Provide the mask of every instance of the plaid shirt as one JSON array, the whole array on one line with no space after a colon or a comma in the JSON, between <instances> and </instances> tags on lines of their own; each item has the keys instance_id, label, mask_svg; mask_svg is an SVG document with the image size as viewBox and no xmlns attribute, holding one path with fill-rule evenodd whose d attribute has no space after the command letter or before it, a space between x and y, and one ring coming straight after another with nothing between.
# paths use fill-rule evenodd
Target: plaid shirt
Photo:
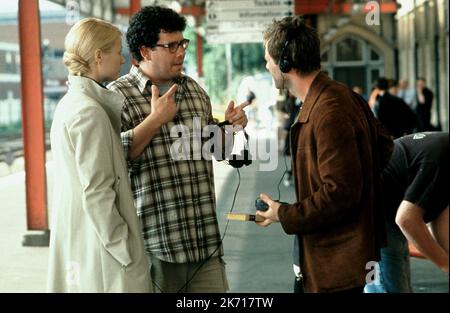
<instances>
[{"instance_id":1,"label":"plaid shirt","mask_svg":"<svg viewBox=\"0 0 450 313\"><path fill-rule=\"evenodd\" d=\"M220 244L220 234L215 209L214 179L212 165L212 161L208 161L191 154L190 160L174 160L170 153L171 145L180 138L171 136L170 130L175 125L179 124L187 126L190 132L190 150L194 151L192 143L193 117L200 118L202 128L213 123L210 100L205 91L192 79L187 76L183 76L176 81L178 87L174 97L179 110L174 120L162 126L160 132L156 134L141 155L133 161L129 161L129 172L135 203L141 223L147 253L167 262L176 263L197 262L205 259L213 253ZM133 140L132 129L142 122L151 111L151 81L134 65L128 74L111 83L108 87L124 95L126 99L122 111L122 142L127 156ZM222 247L214 255L223 255Z\"/></svg>"}]
</instances>

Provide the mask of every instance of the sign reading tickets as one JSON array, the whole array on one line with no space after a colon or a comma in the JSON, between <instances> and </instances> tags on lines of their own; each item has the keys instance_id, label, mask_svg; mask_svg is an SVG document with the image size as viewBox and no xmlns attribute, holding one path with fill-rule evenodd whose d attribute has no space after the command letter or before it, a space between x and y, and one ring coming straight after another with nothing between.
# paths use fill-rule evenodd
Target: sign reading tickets
<instances>
[{"instance_id":1,"label":"sign reading tickets","mask_svg":"<svg viewBox=\"0 0 450 313\"><path fill-rule=\"evenodd\" d=\"M280 19L284 17L294 15L294 1L282 0L206 0L206 16L207 20L206 37L208 43L218 44L229 43L241 43L262 42L262 33L267 25L271 23L273 19Z\"/></svg>"}]
</instances>

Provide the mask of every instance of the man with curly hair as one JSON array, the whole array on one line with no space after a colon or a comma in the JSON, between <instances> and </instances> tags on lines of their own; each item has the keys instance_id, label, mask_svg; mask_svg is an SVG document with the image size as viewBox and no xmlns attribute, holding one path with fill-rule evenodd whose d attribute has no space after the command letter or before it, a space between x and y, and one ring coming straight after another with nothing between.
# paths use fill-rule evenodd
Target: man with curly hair
<instances>
[{"instance_id":1,"label":"man with curly hair","mask_svg":"<svg viewBox=\"0 0 450 313\"><path fill-rule=\"evenodd\" d=\"M224 292L228 290L220 233L215 210L214 178L211 160L191 156L187 159L175 160L171 154L173 143L180 138L173 136L173 130L187 127L191 132L196 121L200 121L201 128L214 123L210 100L206 92L191 78L182 73L184 59L189 42L183 35L186 24L186 19L170 9L157 6L149 6L141 9L132 19L126 35L130 50L137 63L127 74L111 84L109 88L123 94L126 98L122 112L122 139L128 162L133 193L141 223L146 250L150 260L155 292ZM225 118L233 125L247 126L247 118L243 109L245 103L235 107L231 101L225 113ZM195 140L189 142L192 153Z\"/></svg>"}]
</instances>

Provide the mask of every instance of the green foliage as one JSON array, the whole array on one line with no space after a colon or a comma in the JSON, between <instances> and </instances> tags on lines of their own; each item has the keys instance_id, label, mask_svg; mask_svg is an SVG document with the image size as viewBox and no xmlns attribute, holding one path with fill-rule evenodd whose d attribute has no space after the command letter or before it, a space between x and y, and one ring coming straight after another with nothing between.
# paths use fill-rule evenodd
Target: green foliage
<instances>
[{"instance_id":1,"label":"green foliage","mask_svg":"<svg viewBox=\"0 0 450 313\"><path fill-rule=\"evenodd\" d=\"M185 67L188 68L196 68L196 36L195 29L191 27L188 26L185 31L184 34L184 38L190 39L190 43L188 48L186 52L185 63Z\"/></svg>"},{"instance_id":2,"label":"green foliage","mask_svg":"<svg viewBox=\"0 0 450 313\"><path fill-rule=\"evenodd\" d=\"M229 93L234 93L238 86L242 77L265 71L264 50L262 44L254 43L250 44L232 44L231 49L232 71L231 86L227 86L227 66L225 49L225 45L205 45L204 54L204 73L206 86L213 102L217 102L222 103L230 97Z\"/></svg>"},{"instance_id":3,"label":"green foliage","mask_svg":"<svg viewBox=\"0 0 450 313\"><path fill-rule=\"evenodd\" d=\"M235 97L235 93L242 77L265 71L264 49L262 43L232 44L231 49L232 69L231 86L227 86L227 65L225 44L210 45L204 39L203 44L203 68L204 80L206 88L213 104L226 104L230 98ZM187 53L187 60L186 67L196 68L196 34L194 28L188 26L185 32L185 37L190 39L191 43Z\"/></svg>"},{"instance_id":4,"label":"green foliage","mask_svg":"<svg viewBox=\"0 0 450 313\"><path fill-rule=\"evenodd\" d=\"M264 49L262 43L249 43L245 44L232 44L232 56L233 70L238 74L250 75L261 72L264 72L265 70Z\"/></svg>"},{"instance_id":5,"label":"green foliage","mask_svg":"<svg viewBox=\"0 0 450 313\"><path fill-rule=\"evenodd\" d=\"M212 103L223 103L226 101L227 93L227 75L226 62L225 45L217 45L212 47L211 45L209 49L205 49L204 60L204 75L206 87L208 91L211 98Z\"/></svg>"}]
</instances>

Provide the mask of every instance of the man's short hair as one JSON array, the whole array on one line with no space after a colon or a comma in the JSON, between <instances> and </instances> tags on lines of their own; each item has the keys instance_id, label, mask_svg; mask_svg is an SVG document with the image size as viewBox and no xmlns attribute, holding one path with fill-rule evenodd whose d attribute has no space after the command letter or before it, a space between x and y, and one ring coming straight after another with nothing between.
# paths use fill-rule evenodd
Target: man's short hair
<instances>
[{"instance_id":1,"label":"man's short hair","mask_svg":"<svg viewBox=\"0 0 450 313\"><path fill-rule=\"evenodd\" d=\"M286 17L280 20L274 20L270 26L264 31L263 38L269 54L278 65L280 62L280 58L283 57L287 58L293 69L297 70L299 73L306 74L310 73L321 68L320 47L320 40L317 31L310 26L306 25L302 17L298 16ZM285 49L282 48L286 45ZM283 50L283 56L281 54Z\"/></svg>"},{"instance_id":2,"label":"man's short hair","mask_svg":"<svg viewBox=\"0 0 450 313\"><path fill-rule=\"evenodd\" d=\"M132 17L126 36L128 45L133 57L139 62L143 60L139 49L143 46L153 48L159 39L159 33L162 31L171 33L174 32L184 31L186 27L186 19L171 9L158 6L148 6L143 8Z\"/></svg>"},{"instance_id":3,"label":"man's short hair","mask_svg":"<svg viewBox=\"0 0 450 313\"><path fill-rule=\"evenodd\" d=\"M381 77L379 78L378 79L376 85L377 88L381 90L387 90L389 87L389 82L385 77Z\"/></svg>"},{"instance_id":4,"label":"man's short hair","mask_svg":"<svg viewBox=\"0 0 450 313\"><path fill-rule=\"evenodd\" d=\"M389 88L398 87L399 85L398 80L394 79L390 79L389 78L388 83Z\"/></svg>"}]
</instances>

